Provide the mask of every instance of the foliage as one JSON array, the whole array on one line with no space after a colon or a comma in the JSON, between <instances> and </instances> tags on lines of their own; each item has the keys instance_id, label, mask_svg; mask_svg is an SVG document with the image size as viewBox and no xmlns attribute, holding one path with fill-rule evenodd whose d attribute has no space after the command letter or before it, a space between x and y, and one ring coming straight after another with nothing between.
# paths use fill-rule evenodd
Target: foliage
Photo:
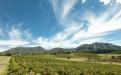
<instances>
[{"instance_id":1,"label":"foliage","mask_svg":"<svg viewBox=\"0 0 121 75\"><path fill-rule=\"evenodd\" d=\"M9 52L8 53L7 51L6 56L11 56L13 54Z\"/></svg>"},{"instance_id":2,"label":"foliage","mask_svg":"<svg viewBox=\"0 0 121 75\"><path fill-rule=\"evenodd\" d=\"M35 56L12 56L11 60L10 61L11 65L10 63L10 73L8 74L13 75L23 75L27 74L32 75L120 75L121 73L120 68L121 66L117 65L110 64L106 64L90 63L78 62L70 61L55 59L43 57Z\"/></svg>"}]
</instances>

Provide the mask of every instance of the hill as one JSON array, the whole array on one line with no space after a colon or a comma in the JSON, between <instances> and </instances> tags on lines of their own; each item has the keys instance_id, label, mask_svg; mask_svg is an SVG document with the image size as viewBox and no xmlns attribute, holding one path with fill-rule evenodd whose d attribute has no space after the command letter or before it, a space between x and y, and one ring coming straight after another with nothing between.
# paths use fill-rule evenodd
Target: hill
<instances>
[{"instance_id":1,"label":"hill","mask_svg":"<svg viewBox=\"0 0 121 75\"><path fill-rule=\"evenodd\" d=\"M75 50L72 48L68 49L64 48L56 47L58 48L54 48L50 50L47 51L51 52L55 52L64 51L66 52Z\"/></svg>"},{"instance_id":2,"label":"hill","mask_svg":"<svg viewBox=\"0 0 121 75\"><path fill-rule=\"evenodd\" d=\"M75 49L77 52L82 51L91 51L104 50L121 50L121 46L114 45L109 43L100 43L96 42L92 44L84 44L80 46Z\"/></svg>"},{"instance_id":3,"label":"hill","mask_svg":"<svg viewBox=\"0 0 121 75\"><path fill-rule=\"evenodd\" d=\"M40 46L36 46L38 47L26 47L28 48L19 47L13 48L9 50L3 52L5 53L8 52L13 53L17 54L15 53L21 54L25 54L26 53L30 54L35 53L42 53L46 51L45 49Z\"/></svg>"},{"instance_id":4,"label":"hill","mask_svg":"<svg viewBox=\"0 0 121 75\"><path fill-rule=\"evenodd\" d=\"M78 52L88 52L103 53L110 53L114 52L117 53L115 52L119 53L120 52L121 54L121 46L114 45L109 43L102 43L94 42L96 43L89 44L85 44L78 46L80 47L70 49L58 48L54 48L50 50L47 50L40 46L36 47L26 47L28 48L19 47L13 48L9 50L3 52L5 53L8 52L13 53L17 54L15 53L21 54L25 54L26 53L30 54L35 53L42 53L46 52L51 53L58 52L62 53L63 52L69 52L73 51Z\"/></svg>"}]
</instances>

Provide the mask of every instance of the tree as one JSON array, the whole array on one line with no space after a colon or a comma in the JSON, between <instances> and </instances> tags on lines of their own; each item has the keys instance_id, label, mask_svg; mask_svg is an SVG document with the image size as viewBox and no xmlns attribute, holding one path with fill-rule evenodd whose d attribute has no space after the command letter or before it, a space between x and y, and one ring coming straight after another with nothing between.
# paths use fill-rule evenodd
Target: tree
<instances>
[{"instance_id":1,"label":"tree","mask_svg":"<svg viewBox=\"0 0 121 75\"><path fill-rule=\"evenodd\" d=\"M70 59L70 57L67 57L67 59Z\"/></svg>"},{"instance_id":2,"label":"tree","mask_svg":"<svg viewBox=\"0 0 121 75\"><path fill-rule=\"evenodd\" d=\"M6 56L12 56L12 53L8 52L7 51Z\"/></svg>"},{"instance_id":3,"label":"tree","mask_svg":"<svg viewBox=\"0 0 121 75\"><path fill-rule=\"evenodd\" d=\"M111 59L116 59L116 56L111 56Z\"/></svg>"}]
</instances>

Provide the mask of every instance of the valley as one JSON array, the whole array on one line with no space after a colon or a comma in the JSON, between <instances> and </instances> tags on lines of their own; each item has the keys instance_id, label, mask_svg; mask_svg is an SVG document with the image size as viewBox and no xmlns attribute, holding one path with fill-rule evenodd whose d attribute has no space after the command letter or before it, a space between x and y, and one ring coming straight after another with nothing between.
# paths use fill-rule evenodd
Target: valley
<instances>
[{"instance_id":1,"label":"valley","mask_svg":"<svg viewBox=\"0 0 121 75\"><path fill-rule=\"evenodd\" d=\"M17 48L13 48L2 53L0 54L3 55L0 59L1 60L0 65L2 75L120 75L121 73L120 69L121 65L121 51L120 46L118 46L106 43L96 43L98 42L91 44L85 44L80 46L76 48L71 49L55 48L54 48L50 50L46 50L43 48L39 46L38 47L20 48L22 47Z\"/></svg>"},{"instance_id":2,"label":"valley","mask_svg":"<svg viewBox=\"0 0 121 75\"><path fill-rule=\"evenodd\" d=\"M101 75L99 74L105 75L109 75L107 74L112 75L112 74L115 75L120 75L121 73L120 69L121 65L120 62L121 64L121 59L119 59L117 63L117 61L111 61L109 60L113 60L115 59L105 60L106 58L105 56L100 54L98 55L99 54L82 53L73 53L71 54L64 54L52 55L48 54L44 55L22 55L12 56L10 63L11 63L10 67L9 74L20 75L81 75L79 74L86 75ZM106 56L110 58L113 54L107 54ZM94 59L89 59L88 60L89 56L93 58L96 58ZM114 54L117 56L121 56L121 54ZM99 57L100 59L100 60L98 59ZM93 57L96 56L98 57ZM82 55L84 56L81 56Z\"/></svg>"}]
</instances>

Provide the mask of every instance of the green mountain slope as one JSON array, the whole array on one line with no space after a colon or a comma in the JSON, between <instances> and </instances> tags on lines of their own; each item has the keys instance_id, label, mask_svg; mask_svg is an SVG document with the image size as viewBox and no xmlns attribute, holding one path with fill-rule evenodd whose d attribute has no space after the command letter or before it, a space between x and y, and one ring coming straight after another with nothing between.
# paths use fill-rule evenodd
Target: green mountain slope
<instances>
[{"instance_id":1,"label":"green mountain slope","mask_svg":"<svg viewBox=\"0 0 121 75\"><path fill-rule=\"evenodd\" d=\"M28 48L19 47L13 48L4 52L17 53L23 54L27 53L31 54L32 53L42 53L46 51L45 49L39 46L35 47L26 47Z\"/></svg>"},{"instance_id":2,"label":"green mountain slope","mask_svg":"<svg viewBox=\"0 0 121 75\"><path fill-rule=\"evenodd\" d=\"M96 42L92 44L84 44L80 46L75 49L77 51L91 51L104 50L121 50L121 46L114 45L109 43L100 43Z\"/></svg>"},{"instance_id":3,"label":"green mountain slope","mask_svg":"<svg viewBox=\"0 0 121 75\"><path fill-rule=\"evenodd\" d=\"M83 52L87 51L92 52L97 51L101 53L103 50L103 53L108 50L109 52L109 49L112 53L114 49L114 51L115 53L115 50L119 50L120 51L121 50L121 46L114 45L109 43L100 43L96 42L92 44L85 44L78 46L80 47L70 49L58 48L54 48L50 50L46 50L40 46L36 47L26 47L28 48L19 47L13 48L9 50L3 52L5 53L8 52L17 54L16 53L24 54L27 53L31 54L34 53L42 53L47 52L51 53L56 52L64 52L62 51L66 52L73 51L79 52Z\"/></svg>"}]
</instances>

